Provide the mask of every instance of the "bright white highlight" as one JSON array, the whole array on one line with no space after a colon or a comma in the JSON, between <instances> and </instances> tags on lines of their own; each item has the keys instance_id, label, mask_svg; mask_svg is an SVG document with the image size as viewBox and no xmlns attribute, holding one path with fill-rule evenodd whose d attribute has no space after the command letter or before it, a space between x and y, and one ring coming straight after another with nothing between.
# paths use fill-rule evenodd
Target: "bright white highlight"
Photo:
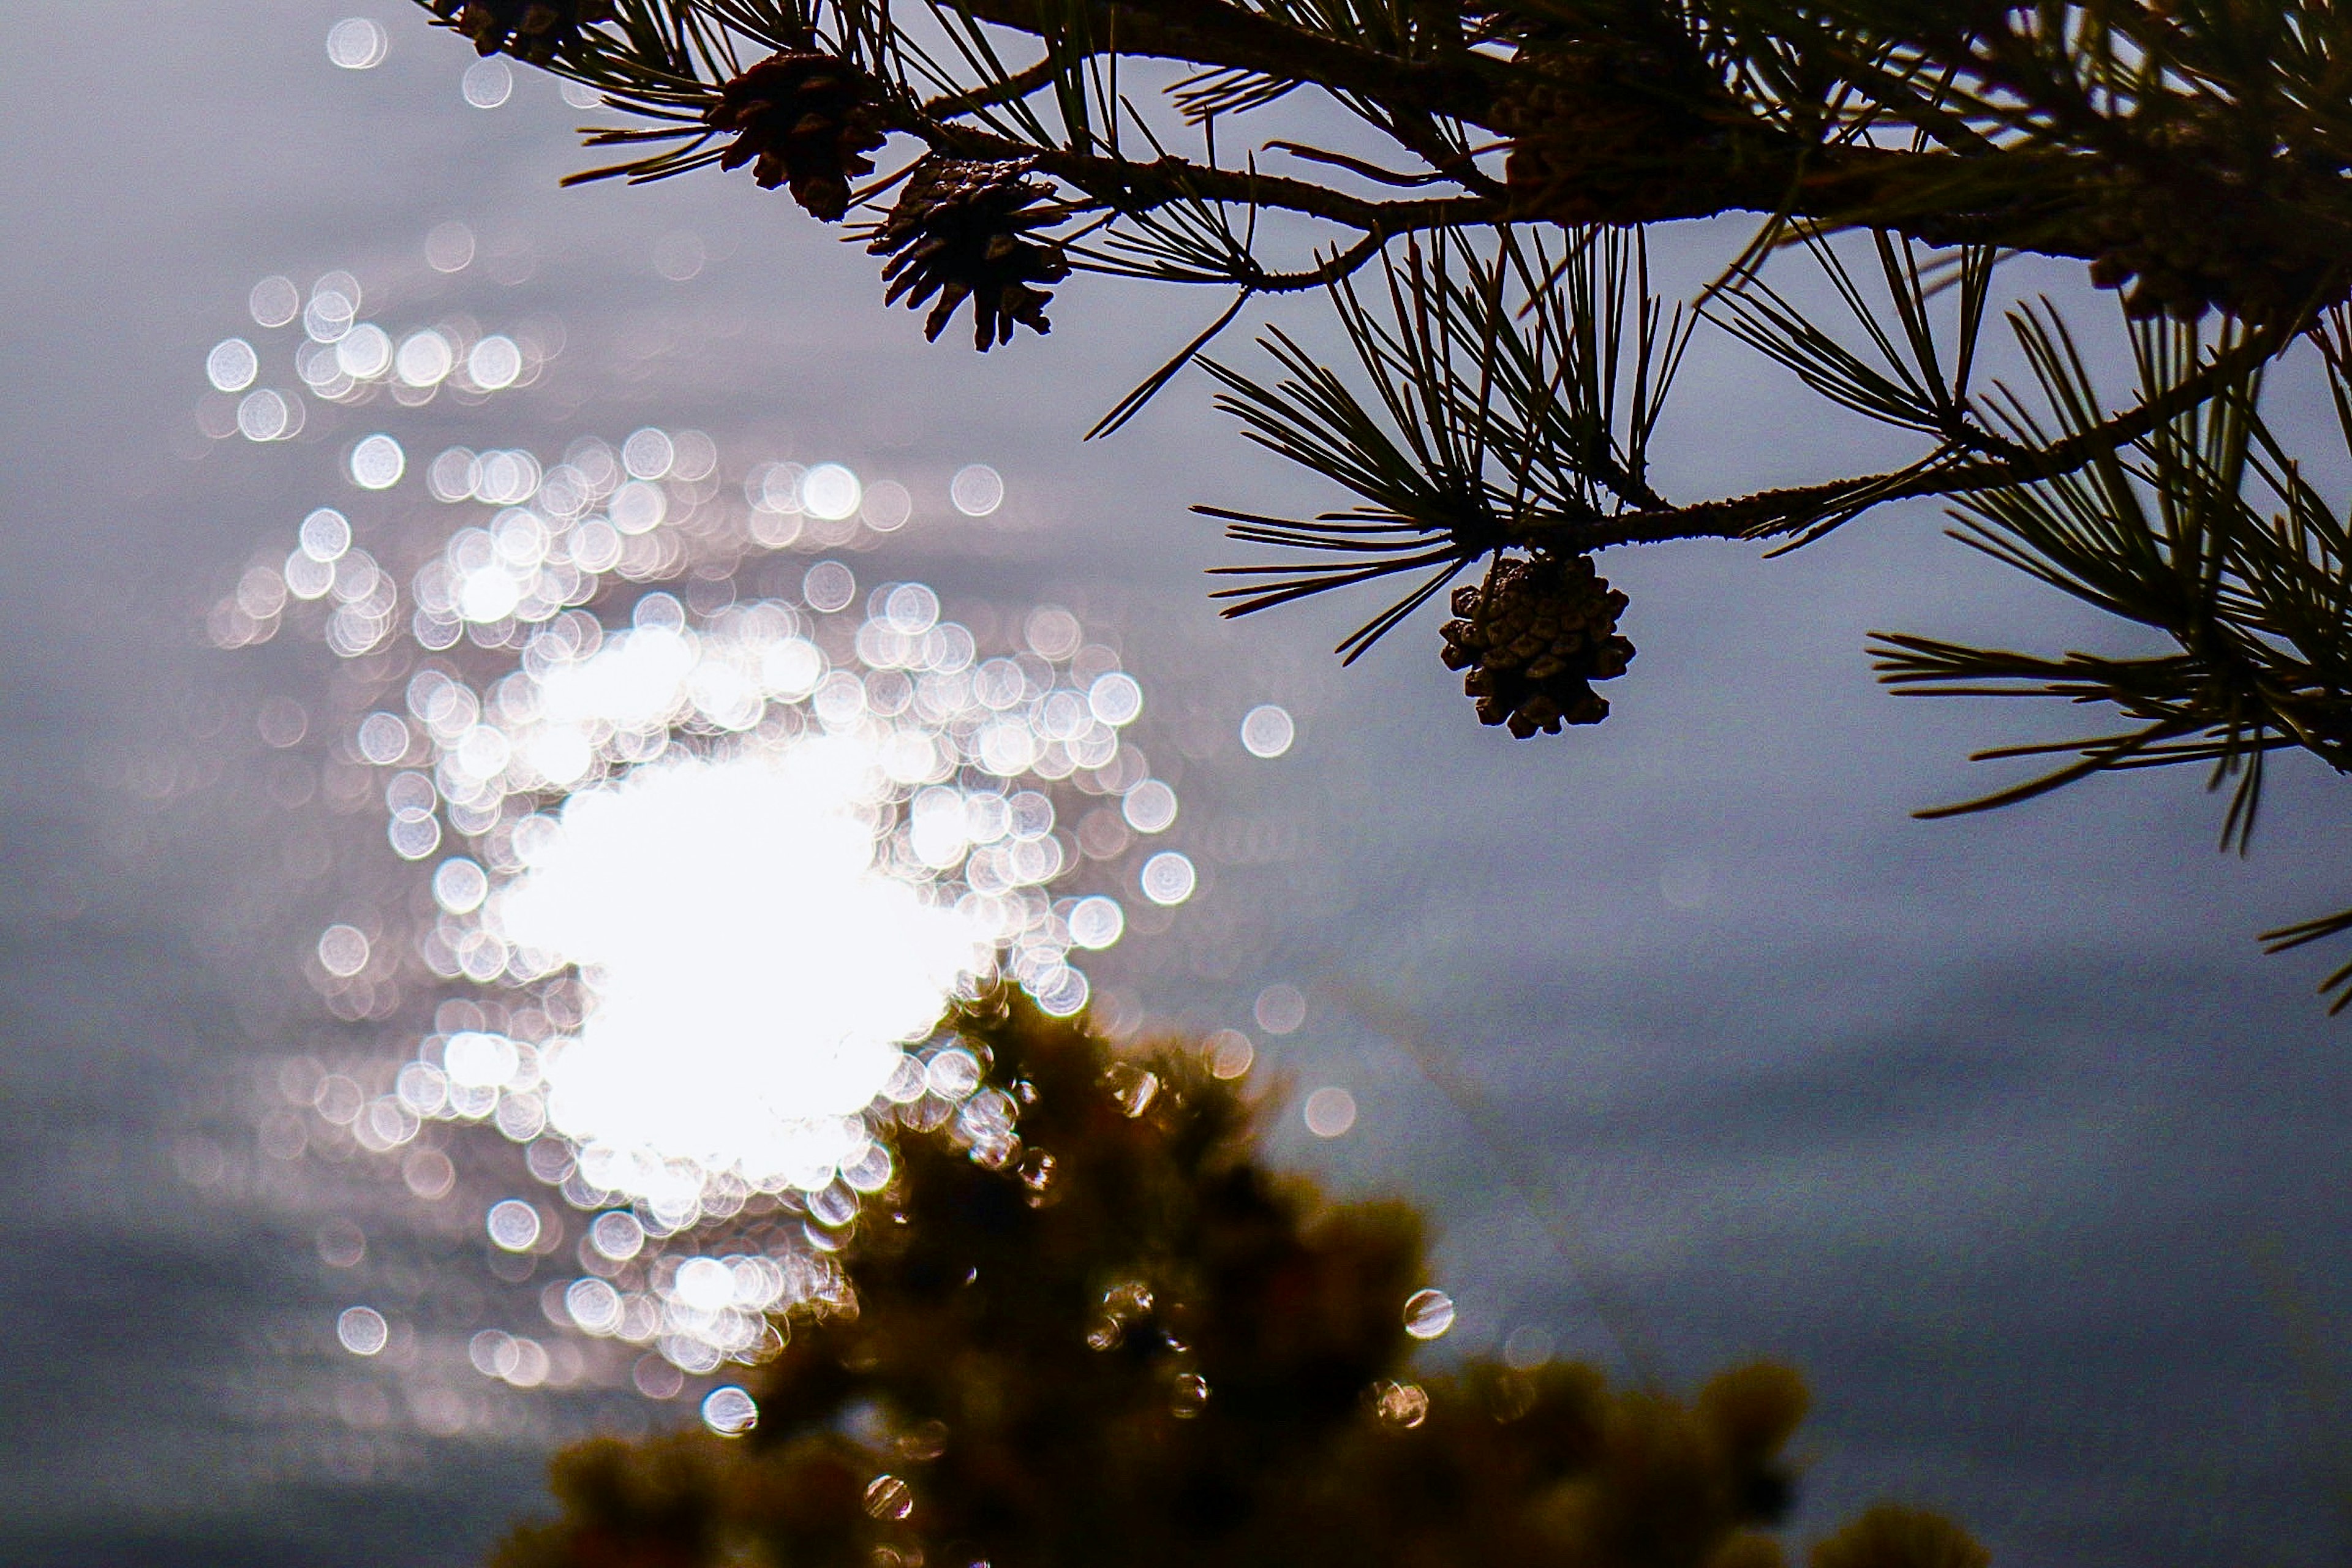
<instances>
[{"instance_id":1,"label":"bright white highlight","mask_svg":"<svg viewBox=\"0 0 2352 1568\"><path fill-rule=\"evenodd\" d=\"M502 1249L514 1252L527 1251L537 1243L541 1230L541 1220L537 1211L529 1204L520 1200L508 1199L494 1205L486 1215L486 1229L491 1240Z\"/></svg>"},{"instance_id":2,"label":"bright white highlight","mask_svg":"<svg viewBox=\"0 0 2352 1568\"><path fill-rule=\"evenodd\" d=\"M250 386L257 374L258 359L252 346L242 338L230 338L217 344L206 358L206 377L215 388L225 393L241 392Z\"/></svg>"},{"instance_id":3,"label":"bright white highlight","mask_svg":"<svg viewBox=\"0 0 2352 1568\"><path fill-rule=\"evenodd\" d=\"M908 1042L929 1030L958 980L989 966L993 942L970 918L927 901L916 887L876 869L872 818L879 758L863 737L812 737L778 750L647 765L620 783L575 794L555 829L532 845L528 870L492 898L490 911L503 938L548 963L579 965L592 999L586 1023L546 1064L551 1124L591 1152L587 1166L620 1176L618 1190L646 1187L627 1173L680 1158L761 1184L852 1157L862 1136L843 1129L882 1089Z\"/></svg>"},{"instance_id":4,"label":"bright white highlight","mask_svg":"<svg viewBox=\"0 0 2352 1568\"><path fill-rule=\"evenodd\" d=\"M500 390L512 385L521 374L523 363L520 349L512 340L502 335L494 335L483 339L473 347L467 359L468 374L476 385L486 391Z\"/></svg>"},{"instance_id":5,"label":"bright white highlight","mask_svg":"<svg viewBox=\"0 0 2352 1568\"><path fill-rule=\"evenodd\" d=\"M398 442L388 435L377 434L362 438L352 449L349 463L349 471L353 483L362 489L378 491L388 489L400 479L405 468L404 455Z\"/></svg>"},{"instance_id":6,"label":"bright white highlight","mask_svg":"<svg viewBox=\"0 0 2352 1568\"><path fill-rule=\"evenodd\" d=\"M1123 933L1125 922L1123 910L1115 900L1098 895L1079 900L1070 910L1066 918L1072 942L1079 947L1098 951L1115 944Z\"/></svg>"},{"instance_id":7,"label":"bright white highlight","mask_svg":"<svg viewBox=\"0 0 2352 1568\"><path fill-rule=\"evenodd\" d=\"M845 520L858 511L864 490L856 474L843 465L824 462L809 469L800 481L801 506L812 516L829 521Z\"/></svg>"},{"instance_id":8,"label":"bright white highlight","mask_svg":"<svg viewBox=\"0 0 2352 1568\"><path fill-rule=\"evenodd\" d=\"M1143 866L1139 879L1141 889L1152 902L1164 906L1173 906L1186 901L1195 889L1197 879L1195 868L1189 858L1179 852L1169 851L1153 855Z\"/></svg>"}]
</instances>

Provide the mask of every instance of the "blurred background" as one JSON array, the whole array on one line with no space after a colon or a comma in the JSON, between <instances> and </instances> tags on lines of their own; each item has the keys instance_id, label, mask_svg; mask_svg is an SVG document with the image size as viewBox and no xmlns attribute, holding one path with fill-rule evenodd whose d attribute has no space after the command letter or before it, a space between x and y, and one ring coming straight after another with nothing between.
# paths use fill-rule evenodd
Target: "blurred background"
<instances>
[{"instance_id":1,"label":"blurred background","mask_svg":"<svg viewBox=\"0 0 2352 1568\"><path fill-rule=\"evenodd\" d=\"M1090 1005L1110 1027L1224 1029L1269 1087L1277 1157L1353 1193L1402 1192L1429 1207L1456 1323L1426 1354L1643 1358L1683 1387L1738 1357L1787 1356L1815 1385L1800 1526L1887 1494L1954 1510L2010 1564L2339 1561L2347 1543L2346 1037L2310 994L2319 960L2260 958L2252 933L2343 902L2341 790L2287 763L2251 862L2212 853L2219 808L2187 776L2111 779L1990 817L1919 824L1906 813L1981 788L1964 754L2048 721L1874 692L1861 647L1873 627L2077 647L2112 635L1944 540L1931 511L1884 513L1787 560L1729 546L1661 546L1604 561L1641 654L1601 727L1522 743L1478 727L1424 616L1344 673L1324 650L1377 605L1316 603L1235 625L1215 619L1201 569L1237 559L1189 502L1310 510L1332 500L1241 441L1188 377L1110 442L1078 436L1223 303L1080 277L1058 291L1053 334L981 357L881 306L874 260L740 177L559 192L591 111L384 0L101 6L16 0L4 73L0 362L0 1558L16 1564L466 1563L539 1498L544 1456L572 1436L687 1425L789 1269L693 1270L691 1222L770 1188L813 1215L875 1174L844 1114L894 1083L890 997L937 997L993 942L1052 1006ZM1703 333L1665 441L1669 494L1724 493L1820 473L1857 448L1811 404ZM659 1022L677 997L706 1042L824 1014L824 1071L758 1089L806 1119L728 1121L758 1052L680 1045ZM583 1002L571 963L656 1021L597 1048L669 1075L645 1093L552 1047ZM610 792L603 829L529 808L636 763L677 789ZM839 980L862 932L915 931L892 971ZM911 805L868 873L879 777ZM709 956L751 921L780 945Z\"/></svg>"}]
</instances>

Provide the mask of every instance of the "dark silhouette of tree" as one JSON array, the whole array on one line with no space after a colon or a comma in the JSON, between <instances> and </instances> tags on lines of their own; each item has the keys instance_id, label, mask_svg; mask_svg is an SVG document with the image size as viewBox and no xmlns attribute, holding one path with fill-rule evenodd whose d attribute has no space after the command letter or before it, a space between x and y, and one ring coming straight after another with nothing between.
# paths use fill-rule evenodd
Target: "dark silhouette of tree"
<instances>
[{"instance_id":1,"label":"dark silhouette of tree","mask_svg":"<svg viewBox=\"0 0 2352 1568\"><path fill-rule=\"evenodd\" d=\"M1221 1563L1238 1568L1448 1568L1480 1563L1608 1568L1770 1568L1796 1478L1785 1449L1807 1404L1796 1373L1768 1363L1723 1373L1685 1401L1654 1389L1612 1391L1591 1366L1554 1363L1523 1370L1475 1359L1446 1373L1414 1371L1408 1326L1452 1310L1430 1296L1419 1215L1400 1203L1339 1205L1259 1162L1255 1109L1198 1047L1173 1039L1120 1050L1077 1021L1051 1020L1007 987L950 1014L946 1042L986 1065L982 1083L950 1117L943 1106L902 1110L894 1182L850 1225L822 1285L780 1318L785 1348L751 1379L758 1425L738 1438L699 1434L583 1444L553 1463L561 1519L510 1537L499 1568L1088 1568ZM1818 1550L1821 1568L1980 1568L1985 1556L1958 1528L1934 1515L1887 1508L1867 1514Z\"/></svg>"},{"instance_id":2,"label":"dark silhouette of tree","mask_svg":"<svg viewBox=\"0 0 2352 1568\"><path fill-rule=\"evenodd\" d=\"M2340 445L2352 451L2352 8L2313 0L417 0L485 54L501 50L587 85L635 121L588 135L631 156L575 178L660 179L713 163L753 175L886 255L887 300L922 310L933 339L966 307L981 350L1047 330L1053 288L1081 270L1222 290L1208 325L1096 427L1116 430L1255 300L1326 294L1359 363L1330 369L1277 326L1264 338L1273 374L1202 359L1248 437L1329 480L1351 503L1307 520L1200 506L1283 563L1232 565L1231 616L1402 574L1411 589L1339 645L1349 659L1454 584L1442 648L1485 721L1525 737L1605 718L1604 683L1633 657L1594 552L1673 539L1810 542L1891 501L1940 498L1967 543L2170 644L2137 657L2026 653L1906 634L1878 638L1881 677L1900 691L2056 697L2113 715L2079 741L1986 751L2045 770L1941 813L1999 806L2108 770L2201 763L2229 794L2223 844L2246 847L2270 752L2301 747L2341 772L2352 760L2352 534L2301 454L2270 420L2264 377L2282 364L2334 394ZM1900 433L1914 451L1896 466L1755 493L1678 500L1652 482L1650 455L1693 331L1725 330L1839 410ZM2119 299L2136 384L2098 388L2064 313L2005 289L2002 263L2023 253L2076 260ZM1744 212L1757 218L1693 309L1653 290L1645 237L1651 225ZM1318 104L1321 139L1239 144L1236 128L1276 101ZM1982 384L1987 318L2001 304L2031 386ZM1780 258L1831 284L1827 316L1795 304ZM2269 933L2281 949L2352 929L2351 911ZM2324 984L2352 1001L2352 963Z\"/></svg>"}]
</instances>

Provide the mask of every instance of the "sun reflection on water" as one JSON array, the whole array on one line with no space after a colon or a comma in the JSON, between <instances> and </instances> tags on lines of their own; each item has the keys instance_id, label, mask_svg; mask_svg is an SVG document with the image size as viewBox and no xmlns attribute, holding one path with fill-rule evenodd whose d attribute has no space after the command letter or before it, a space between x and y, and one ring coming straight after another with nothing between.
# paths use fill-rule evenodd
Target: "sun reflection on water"
<instances>
[{"instance_id":1,"label":"sun reflection on water","mask_svg":"<svg viewBox=\"0 0 2352 1568\"><path fill-rule=\"evenodd\" d=\"M452 595L468 669L441 656L440 573L541 571L533 552L503 551L476 562L464 529L417 574L409 637L423 657L352 730L351 748L382 777L386 837L404 859L429 863L433 914L406 946L339 921L318 941L318 982L343 1016L366 1018L418 968L453 990L410 1061L373 1096L345 1074L321 1078L309 1103L367 1150L399 1154L410 1190L434 1199L456 1184L427 1129L443 1123L496 1128L569 1209L594 1215L574 1252L585 1273L544 1298L547 1317L591 1337L650 1345L676 1371L699 1375L777 1348L763 1314L784 1301L841 1288L824 1254L891 1172L880 1116L1010 1121L1006 1109L969 1103L979 1072L950 1041L914 1055L950 994L1001 970L1019 979L1050 1012L1076 1012L1091 988L1070 957L1120 940L1128 886L1166 904L1158 856L1123 874L1133 844L1175 822L1176 796L1124 734L1142 713L1141 686L1064 610L1033 612L1017 647L992 654L919 583L883 583L858 600L849 567L822 559L804 572L800 601L756 597L698 615L661 587L638 593L623 624L562 603L578 585L560 583L530 633L516 595ZM550 1205L509 1195L488 1207L485 1234L519 1260L549 1255L572 1234ZM517 1387L566 1380L533 1339L485 1330L469 1341L474 1365ZM696 1229L751 1208L793 1218L761 1252L713 1260L693 1253ZM389 639L371 626L341 630L361 596L322 615L329 647L359 659ZM1088 847L1061 824L1101 798L1137 830ZM641 1364L635 1384L659 1394L681 1386ZM325 551L299 546L287 558L290 583ZM313 512L304 540L341 542ZM506 508L505 538L526 526Z\"/></svg>"},{"instance_id":2,"label":"sun reflection on water","mask_svg":"<svg viewBox=\"0 0 2352 1568\"><path fill-rule=\"evenodd\" d=\"M382 833L411 880L350 889L309 948L308 976L335 1018L398 1043L389 1051L286 1061L260 1144L276 1160L375 1158L431 1234L475 1239L489 1295L431 1284L389 1217L329 1219L319 1257L350 1279L332 1338L368 1378L334 1396L361 1430L397 1419L440 1436L498 1425L465 1377L527 1390L625 1388L658 1399L782 1348L770 1312L846 1289L831 1255L893 1172L884 1126L956 1124L981 1152L1009 1142L1013 1108L983 1092L971 1055L929 1032L948 996L1003 973L1056 1014L1076 1013L1094 989L1077 961L1118 945L1140 911L1184 902L1196 882L1174 839L1181 803L1144 756L1146 691L1103 637L1055 605L957 618L924 582L861 579L853 560L913 520L909 489L844 464L727 455L703 432L645 426L622 437L434 447L395 421L445 391L470 405L537 379L562 330L485 333L462 316L393 330L361 320L361 283L339 270L303 288L272 276L251 292L259 338L226 337L206 353L199 425L215 438L339 440L343 495L327 498L250 564L205 622L218 647L315 637L339 667L322 692L265 703L259 727L273 748L326 744L325 795L344 808L380 800ZM395 403L339 436L293 393L271 390L273 331L299 323L296 378L324 404ZM965 516L996 511L1005 487L994 468L967 464L946 499ZM436 272L467 266L472 237L445 224L427 247ZM501 1285L555 1331L499 1312Z\"/></svg>"}]
</instances>

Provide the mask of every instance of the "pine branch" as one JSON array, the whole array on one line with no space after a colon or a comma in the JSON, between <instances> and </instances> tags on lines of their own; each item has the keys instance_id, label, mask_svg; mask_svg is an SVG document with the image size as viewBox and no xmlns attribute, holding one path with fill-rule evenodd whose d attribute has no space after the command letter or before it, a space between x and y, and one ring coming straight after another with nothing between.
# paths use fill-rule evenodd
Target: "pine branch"
<instances>
[{"instance_id":1,"label":"pine branch","mask_svg":"<svg viewBox=\"0 0 2352 1568\"><path fill-rule=\"evenodd\" d=\"M2111 731L1978 753L2046 771L1940 812L1990 808L2104 772L2199 763L2229 793L2224 843L2250 842L2269 752L2294 746L2352 771L2352 531L2260 413L2261 372L2309 336L2352 451L2352 9L2318 0L2000 4L1996 0L1491 0L1474 11L1407 0L928 0L911 15L865 0L417 0L474 43L586 84L633 121L588 133L629 156L573 178L664 179L718 163L775 187L885 254L888 299L929 304L931 335L970 300L978 347L1045 328L1048 289L1076 270L1228 290L1220 309L1097 425L1108 435L1197 362L1250 439L1351 492L1353 504L1302 520L1215 505L1196 509L1290 563L1223 567L1229 616L1397 578L1411 585L1339 645L1350 659L1483 560L1484 584L1456 591L1444 650L1489 721L1523 733L1599 719L1608 705L1588 688L1633 657L1590 553L1619 545L1710 538L1803 545L1892 500L1938 499L1958 508L1963 542L2106 614L2158 631L2179 649L2159 658L2050 658L1911 637L1881 640L1882 674L1903 689L2033 695L2114 708ZM1832 407L1918 438L1907 462L1769 490L1677 504L1651 484L1649 449L1700 315ZM2140 385L2120 408L2095 391L2069 326L2045 300L2010 313L2032 384L1972 385L2000 259L2025 252L2083 261L2133 321ZM1202 356L1254 300L1325 292L1356 358L1342 374L1272 325L1270 383ZM1696 309L1656 297L1647 271L1647 226L1732 213L1762 220ZM1363 128L1218 154L1220 126L1305 95ZM1767 270L1801 248L1836 301L1828 320ZM1170 63L1157 95L1134 92L1127 62ZM2352 929L2351 918L2273 933L2284 945ZM2213 341L2156 321L2223 323Z\"/></svg>"},{"instance_id":2,"label":"pine branch","mask_svg":"<svg viewBox=\"0 0 2352 1568\"><path fill-rule=\"evenodd\" d=\"M2113 453L2212 397L2218 389L2268 361L2294 339L2294 331L2273 327L2249 336L2211 359L2181 383L2099 423L2045 446L1990 460L1947 453L1906 468L1675 507L1628 513L1582 525L1590 531L1562 541L1563 544L1590 549L1628 544L1704 539L1754 540L1816 531L1825 522L1843 522L1872 508L1896 500L1961 496L2062 477Z\"/></svg>"}]
</instances>

